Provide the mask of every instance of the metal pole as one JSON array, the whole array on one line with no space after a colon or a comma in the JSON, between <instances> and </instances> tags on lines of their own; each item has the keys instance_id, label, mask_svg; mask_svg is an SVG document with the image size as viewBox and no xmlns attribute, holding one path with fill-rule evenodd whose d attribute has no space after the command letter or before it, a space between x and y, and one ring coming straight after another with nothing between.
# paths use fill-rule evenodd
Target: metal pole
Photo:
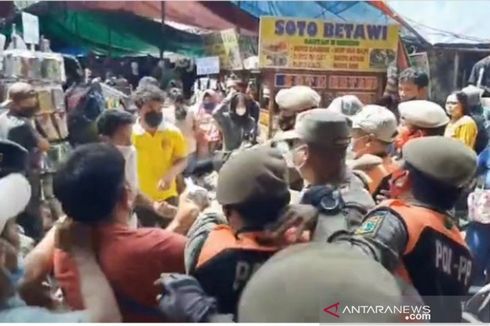
<instances>
[{"instance_id":1,"label":"metal pole","mask_svg":"<svg viewBox=\"0 0 490 326\"><path fill-rule=\"evenodd\" d=\"M161 14L161 31L160 50L160 59L163 59L164 47L165 26L165 21L166 11L165 1L161 1L160 4L161 4L160 8Z\"/></svg>"},{"instance_id":2,"label":"metal pole","mask_svg":"<svg viewBox=\"0 0 490 326\"><path fill-rule=\"evenodd\" d=\"M263 72L266 77L265 77L267 80L266 84L270 91L270 95L268 109L269 116L268 123L268 139L272 138L273 134L274 112L274 104L276 92L276 90L274 87L274 82L272 81L273 75L270 71Z\"/></svg>"},{"instance_id":3,"label":"metal pole","mask_svg":"<svg viewBox=\"0 0 490 326\"><path fill-rule=\"evenodd\" d=\"M459 67L460 59L459 52L457 51L455 53L454 62L454 66L453 85L453 89L458 89L458 85Z\"/></svg>"}]
</instances>

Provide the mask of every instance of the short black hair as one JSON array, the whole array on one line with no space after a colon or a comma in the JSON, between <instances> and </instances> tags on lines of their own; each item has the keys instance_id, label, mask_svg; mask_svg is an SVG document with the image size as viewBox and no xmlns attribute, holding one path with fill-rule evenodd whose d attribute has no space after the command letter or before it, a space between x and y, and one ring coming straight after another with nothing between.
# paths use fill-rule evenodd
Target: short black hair
<instances>
[{"instance_id":1,"label":"short black hair","mask_svg":"<svg viewBox=\"0 0 490 326\"><path fill-rule=\"evenodd\" d=\"M129 113L121 110L117 110L113 109L114 110L105 110L99 117L97 121L97 128L100 135L111 137L116 133L118 129L124 126L133 124L135 121L134 117Z\"/></svg>"},{"instance_id":2,"label":"short black hair","mask_svg":"<svg viewBox=\"0 0 490 326\"><path fill-rule=\"evenodd\" d=\"M112 212L123 194L125 182L125 161L121 153L113 145L97 143L79 146L59 168L53 179L53 190L56 197L61 203L63 211L71 218L76 221L91 224L103 221L109 220Z\"/></svg>"},{"instance_id":3,"label":"short black hair","mask_svg":"<svg viewBox=\"0 0 490 326\"><path fill-rule=\"evenodd\" d=\"M429 79L427 74L424 72L417 69L411 68L406 68L400 75L399 79L399 83L408 82L415 84L419 89L422 88L428 87L429 83Z\"/></svg>"},{"instance_id":4,"label":"short black hair","mask_svg":"<svg viewBox=\"0 0 490 326\"><path fill-rule=\"evenodd\" d=\"M446 128L446 125L444 125L439 127L433 128L416 128L422 130L423 132L425 137L432 136L444 136Z\"/></svg>"},{"instance_id":5,"label":"short black hair","mask_svg":"<svg viewBox=\"0 0 490 326\"><path fill-rule=\"evenodd\" d=\"M237 211L242 218L246 228L256 230L261 230L268 225L277 221L287 206L290 202L290 194L286 193L285 195L274 196L277 198L265 198L260 200L250 201L243 203L230 205L226 205L224 209L233 209Z\"/></svg>"},{"instance_id":6,"label":"short black hair","mask_svg":"<svg viewBox=\"0 0 490 326\"><path fill-rule=\"evenodd\" d=\"M462 193L463 188L452 187L426 175L412 166L408 163L405 163L405 167L410 173L410 177L412 184L412 192L415 199L437 209L445 211L453 208L460 197Z\"/></svg>"},{"instance_id":7,"label":"short black hair","mask_svg":"<svg viewBox=\"0 0 490 326\"><path fill-rule=\"evenodd\" d=\"M134 94L133 97L134 102L137 108L140 109L148 102L155 101L165 103L165 94L162 90L155 86L151 85L146 85L146 86L138 88Z\"/></svg>"}]
</instances>

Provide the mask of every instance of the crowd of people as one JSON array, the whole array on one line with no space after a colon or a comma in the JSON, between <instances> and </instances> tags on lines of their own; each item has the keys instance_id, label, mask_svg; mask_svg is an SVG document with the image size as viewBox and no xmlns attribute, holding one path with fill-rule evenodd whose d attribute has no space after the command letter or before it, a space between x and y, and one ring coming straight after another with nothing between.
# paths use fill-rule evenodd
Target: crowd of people
<instances>
[{"instance_id":1,"label":"crowd of people","mask_svg":"<svg viewBox=\"0 0 490 326\"><path fill-rule=\"evenodd\" d=\"M38 159L50 146L33 124L37 101L32 85L17 82L10 89L6 111L0 115L0 322L221 322L323 322L332 316L321 310L336 302L349 306L428 305L432 322L462 322L463 310L482 321L485 317L463 305L468 300L470 287L486 285L490 279L490 152L479 88L470 86L448 95L445 108L428 100L429 79L426 74L410 67L399 75L397 104L388 107L373 103L363 103L352 94L335 99L325 108L321 108L322 97L312 88L300 85L280 90L276 95L278 132L270 140L260 136L259 106L242 80L229 80L226 95L210 89L199 94L191 105L177 86L162 90L160 82L150 76L141 79L132 95L136 110L103 110L94 120L97 140L78 142L69 157L61 163L53 179L53 192L64 214L49 224L42 217L35 178ZM335 321L360 322L386 322L407 321L406 315L391 312L379 314L340 314Z\"/></svg>"}]
</instances>

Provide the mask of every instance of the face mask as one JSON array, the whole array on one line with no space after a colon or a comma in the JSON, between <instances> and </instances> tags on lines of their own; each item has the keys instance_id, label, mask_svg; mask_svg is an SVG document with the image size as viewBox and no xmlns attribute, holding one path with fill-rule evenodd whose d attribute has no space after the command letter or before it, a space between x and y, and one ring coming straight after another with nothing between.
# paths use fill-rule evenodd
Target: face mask
<instances>
[{"instance_id":1,"label":"face mask","mask_svg":"<svg viewBox=\"0 0 490 326\"><path fill-rule=\"evenodd\" d=\"M18 115L19 115L26 118L32 118L35 114L37 112L38 108L37 106L32 106L34 107L24 107L19 110Z\"/></svg>"},{"instance_id":2,"label":"face mask","mask_svg":"<svg viewBox=\"0 0 490 326\"><path fill-rule=\"evenodd\" d=\"M360 146L359 142L360 142L364 139L369 137L369 135L365 135L354 139L355 138L353 138L349 145L348 150L352 151L353 155L355 158L359 158L361 156L365 153L364 151L370 146L369 142L363 144L365 145L361 146Z\"/></svg>"},{"instance_id":3,"label":"face mask","mask_svg":"<svg viewBox=\"0 0 490 326\"><path fill-rule=\"evenodd\" d=\"M237 107L235 112L237 112L235 113L239 116L244 116L246 113L246 108L244 107Z\"/></svg>"},{"instance_id":4,"label":"face mask","mask_svg":"<svg viewBox=\"0 0 490 326\"><path fill-rule=\"evenodd\" d=\"M294 129L295 117L296 116L290 116L292 117L286 116L279 116L278 119L278 123L279 127L282 131L286 131Z\"/></svg>"},{"instance_id":5,"label":"face mask","mask_svg":"<svg viewBox=\"0 0 490 326\"><path fill-rule=\"evenodd\" d=\"M176 106L175 109L175 116L176 120L177 120L181 121L185 119L187 115L187 111L185 107L183 106Z\"/></svg>"},{"instance_id":6,"label":"face mask","mask_svg":"<svg viewBox=\"0 0 490 326\"><path fill-rule=\"evenodd\" d=\"M152 128L156 128L161 124L163 120L163 116L162 112L159 112L151 111L147 113L146 113L144 117L144 121L148 124L148 126Z\"/></svg>"},{"instance_id":7,"label":"face mask","mask_svg":"<svg viewBox=\"0 0 490 326\"><path fill-rule=\"evenodd\" d=\"M206 111L210 112L208 111L213 111L215 107L215 104L211 102L207 103L203 103L203 107Z\"/></svg>"},{"instance_id":8,"label":"face mask","mask_svg":"<svg viewBox=\"0 0 490 326\"><path fill-rule=\"evenodd\" d=\"M301 171L306 163L306 148L305 146L301 146L299 147L291 150L285 155L285 159L288 166L288 167L296 169L298 173L302 176L302 172Z\"/></svg>"},{"instance_id":9,"label":"face mask","mask_svg":"<svg viewBox=\"0 0 490 326\"><path fill-rule=\"evenodd\" d=\"M400 149L409 141L413 139L419 138L424 136L424 133L420 130L418 130L414 131L407 128L403 128L395 141L395 144L398 149Z\"/></svg>"}]
</instances>

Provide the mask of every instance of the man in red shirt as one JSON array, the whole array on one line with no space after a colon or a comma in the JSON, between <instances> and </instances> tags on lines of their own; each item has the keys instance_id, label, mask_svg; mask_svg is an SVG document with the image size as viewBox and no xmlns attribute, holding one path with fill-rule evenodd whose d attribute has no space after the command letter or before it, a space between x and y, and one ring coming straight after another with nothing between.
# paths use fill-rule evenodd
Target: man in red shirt
<instances>
[{"instance_id":1,"label":"man in red shirt","mask_svg":"<svg viewBox=\"0 0 490 326\"><path fill-rule=\"evenodd\" d=\"M155 310L158 288L152 284L162 273L175 272L184 272L184 255L185 237L169 231L153 228L132 229L127 225L135 195L131 193L130 188L125 181L125 167L124 158L114 146L103 144L91 144L79 147L72 155L68 161L62 165L55 177L53 185L55 194L61 203L64 211L72 220L93 226L93 234L99 265L112 286L125 322L161 321L165 319ZM69 253L56 249L54 256L54 267L55 275L71 308L83 309L83 302L80 293L78 272L74 265Z\"/></svg>"}]
</instances>

